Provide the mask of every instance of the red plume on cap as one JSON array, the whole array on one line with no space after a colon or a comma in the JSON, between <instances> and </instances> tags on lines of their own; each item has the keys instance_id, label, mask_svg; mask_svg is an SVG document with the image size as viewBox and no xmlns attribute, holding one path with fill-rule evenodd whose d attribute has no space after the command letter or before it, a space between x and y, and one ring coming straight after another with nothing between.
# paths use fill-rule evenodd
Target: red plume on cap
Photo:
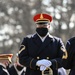
<instances>
[{"instance_id":1,"label":"red plume on cap","mask_svg":"<svg viewBox=\"0 0 75 75\"><path fill-rule=\"evenodd\" d=\"M40 13L42 14L36 14L33 18L34 22L38 23L42 22L40 23L51 22L52 20L52 16L48 14Z\"/></svg>"}]
</instances>

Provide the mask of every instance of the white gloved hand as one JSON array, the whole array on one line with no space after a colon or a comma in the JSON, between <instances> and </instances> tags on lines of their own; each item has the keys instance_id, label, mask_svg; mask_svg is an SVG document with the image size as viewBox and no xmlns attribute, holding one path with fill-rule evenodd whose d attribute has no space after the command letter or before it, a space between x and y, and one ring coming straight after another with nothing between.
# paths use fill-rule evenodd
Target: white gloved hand
<instances>
[{"instance_id":1,"label":"white gloved hand","mask_svg":"<svg viewBox=\"0 0 75 75\"><path fill-rule=\"evenodd\" d=\"M40 66L40 71L45 71L46 70L46 66Z\"/></svg>"},{"instance_id":2,"label":"white gloved hand","mask_svg":"<svg viewBox=\"0 0 75 75\"><path fill-rule=\"evenodd\" d=\"M38 66L44 66L48 67L52 65L52 62L46 59L41 59L43 60L38 60L36 64Z\"/></svg>"}]
</instances>

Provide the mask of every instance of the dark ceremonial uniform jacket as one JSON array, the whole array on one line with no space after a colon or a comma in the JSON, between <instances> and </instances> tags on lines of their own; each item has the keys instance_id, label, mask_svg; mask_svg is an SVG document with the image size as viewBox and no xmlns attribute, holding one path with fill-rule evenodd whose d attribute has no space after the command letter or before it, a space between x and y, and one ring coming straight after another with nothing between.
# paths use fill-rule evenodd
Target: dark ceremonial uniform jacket
<instances>
[{"instance_id":1,"label":"dark ceremonial uniform jacket","mask_svg":"<svg viewBox=\"0 0 75 75\"><path fill-rule=\"evenodd\" d=\"M8 70L9 71L10 75L25 75L25 71L23 67L22 70L18 71L18 70L15 65L12 65ZM21 74L18 74L18 72L21 72L22 71L22 73ZM22 70L23 70L23 71Z\"/></svg>"},{"instance_id":2,"label":"dark ceremonial uniform jacket","mask_svg":"<svg viewBox=\"0 0 75 75\"><path fill-rule=\"evenodd\" d=\"M43 43L37 34L33 34L35 35L28 36L23 39L20 49L19 54L19 60L20 64L21 64L27 67L26 71L26 75L42 75L40 69L39 71L39 67L36 66L36 62L41 59L47 59L51 61L52 62L52 66L51 67L53 71L54 74L52 75L57 75L56 70L57 68L61 67L62 56L63 56L64 51L60 49L63 48L64 48L64 46L60 38L55 37L50 35L49 33L44 41Z\"/></svg>"},{"instance_id":3,"label":"dark ceremonial uniform jacket","mask_svg":"<svg viewBox=\"0 0 75 75\"><path fill-rule=\"evenodd\" d=\"M72 69L71 70L69 75L75 75L75 37L72 37L72 38L68 40L66 45L66 49L68 53L68 58L63 60L63 64L64 68L68 69Z\"/></svg>"},{"instance_id":4,"label":"dark ceremonial uniform jacket","mask_svg":"<svg viewBox=\"0 0 75 75\"><path fill-rule=\"evenodd\" d=\"M9 75L9 73L7 69L2 65L0 63L0 75Z\"/></svg>"}]
</instances>

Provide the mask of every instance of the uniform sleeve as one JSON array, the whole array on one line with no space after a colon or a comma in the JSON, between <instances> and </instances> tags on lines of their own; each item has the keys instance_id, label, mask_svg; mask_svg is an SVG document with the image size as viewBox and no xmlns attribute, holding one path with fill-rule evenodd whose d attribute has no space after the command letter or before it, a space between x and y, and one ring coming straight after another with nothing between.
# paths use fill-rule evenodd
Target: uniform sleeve
<instances>
[{"instance_id":1,"label":"uniform sleeve","mask_svg":"<svg viewBox=\"0 0 75 75\"><path fill-rule=\"evenodd\" d=\"M36 67L36 63L38 61L32 57L29 56L28 47L27 46L27 42L28 38L24 38L19 51L19 60L20 64L25 65L23 66L29 67L33 69L37 68Z\"/></svg>"},{"instance_id":2,"label":"uniform sleeve","mask_svg":"<svg viewBox=\"0 0 75 75\"><path fill-rule=\"evenodd\" d=\"M52 64L53 64L52 67L53 69L57 69L61 67L62 67L62 59L66 59L67 58L67 54L64 44L60 38L58 41L58 51L57 49L58 53L57 51L57 57L56 58L51 60Z\"/></svg>"},{"instance_id":3,"label":"uniform sleeve","mask_svg":"<svg viewBox=\"0 0 75 75\"><path fill-rule=\"evenodd\" d=\"M67 69L71 69L72 65L72 60L73 62L72 58L73 60L73 51L71 49L71 45L70 41L67 41L66 48L68 55L67 59L63 59L63 64L62 62L63 67Z\"/></svg>"},{"instance_id":4,"label":"uniform sleeve","mask_svg":"<svg viewBox=\"0 0 75 75\"><path fill-rule=\"evenodd\" d=\"M6 68L5 69L1 63L0 66L0 75L9 75L9 74Z\"/></svg>"}]
</instances>

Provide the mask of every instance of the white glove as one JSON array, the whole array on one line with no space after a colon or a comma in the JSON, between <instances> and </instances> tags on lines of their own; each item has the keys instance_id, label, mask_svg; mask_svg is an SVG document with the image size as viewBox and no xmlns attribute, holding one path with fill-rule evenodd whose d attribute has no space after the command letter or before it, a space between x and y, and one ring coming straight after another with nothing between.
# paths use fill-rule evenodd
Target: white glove
<instances>
[{"instance_id":1,"label":"white glove","mask_svg":"<svg viewBox=\"0 0 75 75\"><path fill-rule=\"evenodd\" d=\"M52 65L52 62L46 59L41 59L43 60L38 60L36 64L38 66L43 66L48 67Z\"/></svg>"},{"instance_id":2,"label":"white glove","mask_svg":"<svg viewBox=\"0 0 75 75\"><path fill-rule=\"evenodd\" d=\"M40 71L45 71L46 70L46 66L40 66Z\"/></svg>"}]
</instances>

